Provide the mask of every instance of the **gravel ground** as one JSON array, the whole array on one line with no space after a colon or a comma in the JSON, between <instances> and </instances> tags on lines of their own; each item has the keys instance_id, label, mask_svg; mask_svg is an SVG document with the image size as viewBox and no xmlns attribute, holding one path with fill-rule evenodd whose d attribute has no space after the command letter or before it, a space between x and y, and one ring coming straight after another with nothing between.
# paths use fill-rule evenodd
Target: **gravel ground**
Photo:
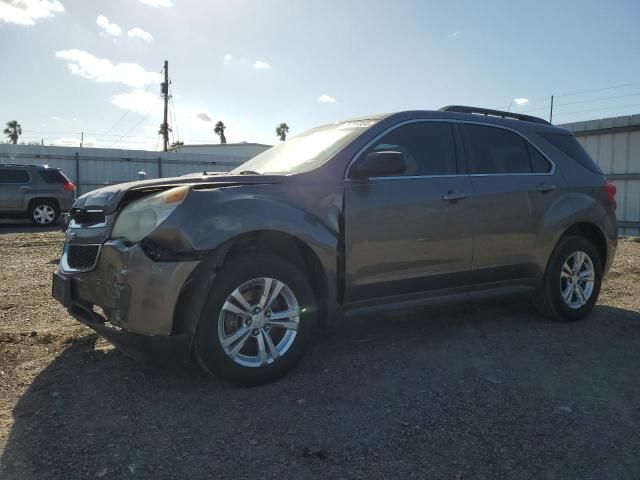
<instances>
[{"instance_id":1,"label":"gravel ground","mask_svg":"<svg viewBox=\"0 0 640 480\"><path fill-rule=\"evenodd\" d=\"M324 334L294 373L278 383L252 389L239 389L206 377L195 370L163 370L137 363L120 354L86 328L76 323L49 296L51 273L55 270L62 240L61 232L25 233L0 228L0 393L0 479L61 478L343 478L347 479L398 478L503 478L526 479L555 478L640 478L640 242L622 240L614 268L605 282L598 307L586 321L574 324L554 323L536 315L525 300L481 303L355 320Z\"/></svg>"}]
</instances>

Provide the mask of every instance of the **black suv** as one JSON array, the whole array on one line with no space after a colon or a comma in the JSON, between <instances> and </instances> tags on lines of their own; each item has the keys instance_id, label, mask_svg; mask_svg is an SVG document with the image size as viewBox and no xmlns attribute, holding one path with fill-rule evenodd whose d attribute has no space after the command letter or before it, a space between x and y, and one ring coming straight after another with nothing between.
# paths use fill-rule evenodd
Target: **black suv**
<instances>
[{"instance_id":1,"label":"black suv","mask_svg":"<svg viewBox=\"0 0 640 480\"><path fill-rule=\"evenodd\" d=\"M81 196L74 205L59 272L54 276L53 293L74 316L132 355L170 360L196 358L205 370L238 383L252 384L275 380L293 367L314 337L316 326L346 314L518 293L530 293L541 313L566 322L584 317L596 302L603 276L613 261L617 242L615 190L571 133L538 118L470 107L447 107L439 111L411 111L347 121L309 130L263 153L228 174L153 180L106 187Z\"/></svg>"}]
</instances>

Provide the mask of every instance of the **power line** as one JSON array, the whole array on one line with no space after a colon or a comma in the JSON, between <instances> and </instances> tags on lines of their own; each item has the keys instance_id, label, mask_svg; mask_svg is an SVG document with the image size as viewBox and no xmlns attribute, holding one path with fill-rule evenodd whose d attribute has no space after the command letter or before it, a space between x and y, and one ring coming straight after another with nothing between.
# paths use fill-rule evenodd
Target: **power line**
<instances>
[{"instance_id":1,"label":"power line","mask_svg":"<svg viewBox=\"0 0 640 480\"><path fill-rule=\"evenodd\" d=\"M23 132L28 133L42 134L51 135L80 135L80 131L76 132L72 132L66 131L63 132L59 131L49 131L27 130L23 130ZM91 135L99 137L105 136L108 137L133 137L133 135L110 134L108 135L101 134L94 132L90 132L84 131L85 135ZM135 137L140 138L155 139L155 137L149 136L144 137L135 135Z\"/></svg>"},{"instance_id":2,"label":"power line","mask_svg":"<svg viewBox=\"0 0 640 480\"><path fill-rule=\"evenodd\" d=\"M589 103L605 100L630 97L640 95L640 91L639 93L634 93L630 94L620 95L605 97L601 97L596 99L584 100L558 104L557 106L561 106L572 105L576 104Z\"/></svg>"},{"instance_id":3,"label":"power line","mask_svg":"<svg viewBox=\"0 0 640 480\"><path fill-rule=\"evenodd\" d=\"M148 112L145 116L123 135L123 137L128 136L128 134L132 132L135 129L147 119L151 113L152 112ZM110 148L120 142L119 140L115 140L110 146L106 148Z\"/></svg>"},{"instance_id":4,"label":"power line","mask_svg":"<svg viewBox=\"0 0 640 480\"><path fill-rule=\"evenodd\" d=\"M603 91L629 87L636 86L640 85L640 82L630 83L622 84L599 88L566 93L558 95L554 95L555 98L561 98ZM529 104L544 101L549 102L551 95L537 98L528 101L527 104ZM530 109L519 111L522 113L544 109L546 107L537 107L534 109ZM567 105L567 103L559 105ZM517 109L517 106L513 107Z\"/></svg>"},{"instance_id":5,"label":"power line","mask_svg":"<svg viewBox=\"0 0 640 480\"><path fill-rule=\"evenodd\" d=\"M631 104L623 105L608 107L601 108L587 109L575 111L563 112L559 113L560 116L588 112L599 111L603 110L622 109L640 106L640 102L636 104Z\"/></svg>"},{"instance_id":6,"label":"power line","mask_svg":"<svg viewBox=\"0 0 640 480\"><path fill-rule=\"evenodd\" d=\"M115 126L119 123L133 110L133 106L127 110L107 131L103 136L105 136L115 128ZM151 86L155 84L157 82L152 82L142 91L147 92ZM158 72L158 73L162 73L162 69Z\"/></svg>"}]
</instances>

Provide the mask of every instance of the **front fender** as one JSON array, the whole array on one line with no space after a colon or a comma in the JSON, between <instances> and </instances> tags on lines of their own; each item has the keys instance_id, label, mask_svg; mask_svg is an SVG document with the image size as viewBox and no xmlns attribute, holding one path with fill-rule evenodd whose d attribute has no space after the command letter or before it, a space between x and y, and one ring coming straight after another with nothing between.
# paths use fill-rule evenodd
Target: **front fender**
<instances>
[{"instance_id":1,"label":"front fender","mask_svg":"<svg viewBox=\"0 0 640 480\"><path fill-rule=\"evenodd\" d=\"M339 215L331 209L338 208L335 202L327 208L304 209L287 201L287 196L270 196L265 192L255 191L257 187L246 188L241 186L214 189L192 190L183 203L165 222L149 235L148 239L161 246L179 252L214 252L234 239L254 232L269 231L284 233L294 237L306 244L318 258L325 272L330 304L334 303L337 277L337 262L336 257L339 240L339 224L335 219Z\"/></svg>"}]
</instances>

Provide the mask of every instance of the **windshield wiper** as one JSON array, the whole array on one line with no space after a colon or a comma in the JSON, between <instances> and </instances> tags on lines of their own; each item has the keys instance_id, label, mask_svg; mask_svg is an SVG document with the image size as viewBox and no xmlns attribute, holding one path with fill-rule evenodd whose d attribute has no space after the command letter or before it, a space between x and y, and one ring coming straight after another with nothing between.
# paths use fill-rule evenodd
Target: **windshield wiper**
<instances>
[{"instance_id":1,"label":"windshield wiper","mask_svg":"<svg viewBox=\"0 0 640 480\"><path fill-rule=\"evenodd\" d=\"M260 175L262 174L256 171L250 170L245 170L240 172L239 171L239 175Z\"/></svg>"}]
</instances>

